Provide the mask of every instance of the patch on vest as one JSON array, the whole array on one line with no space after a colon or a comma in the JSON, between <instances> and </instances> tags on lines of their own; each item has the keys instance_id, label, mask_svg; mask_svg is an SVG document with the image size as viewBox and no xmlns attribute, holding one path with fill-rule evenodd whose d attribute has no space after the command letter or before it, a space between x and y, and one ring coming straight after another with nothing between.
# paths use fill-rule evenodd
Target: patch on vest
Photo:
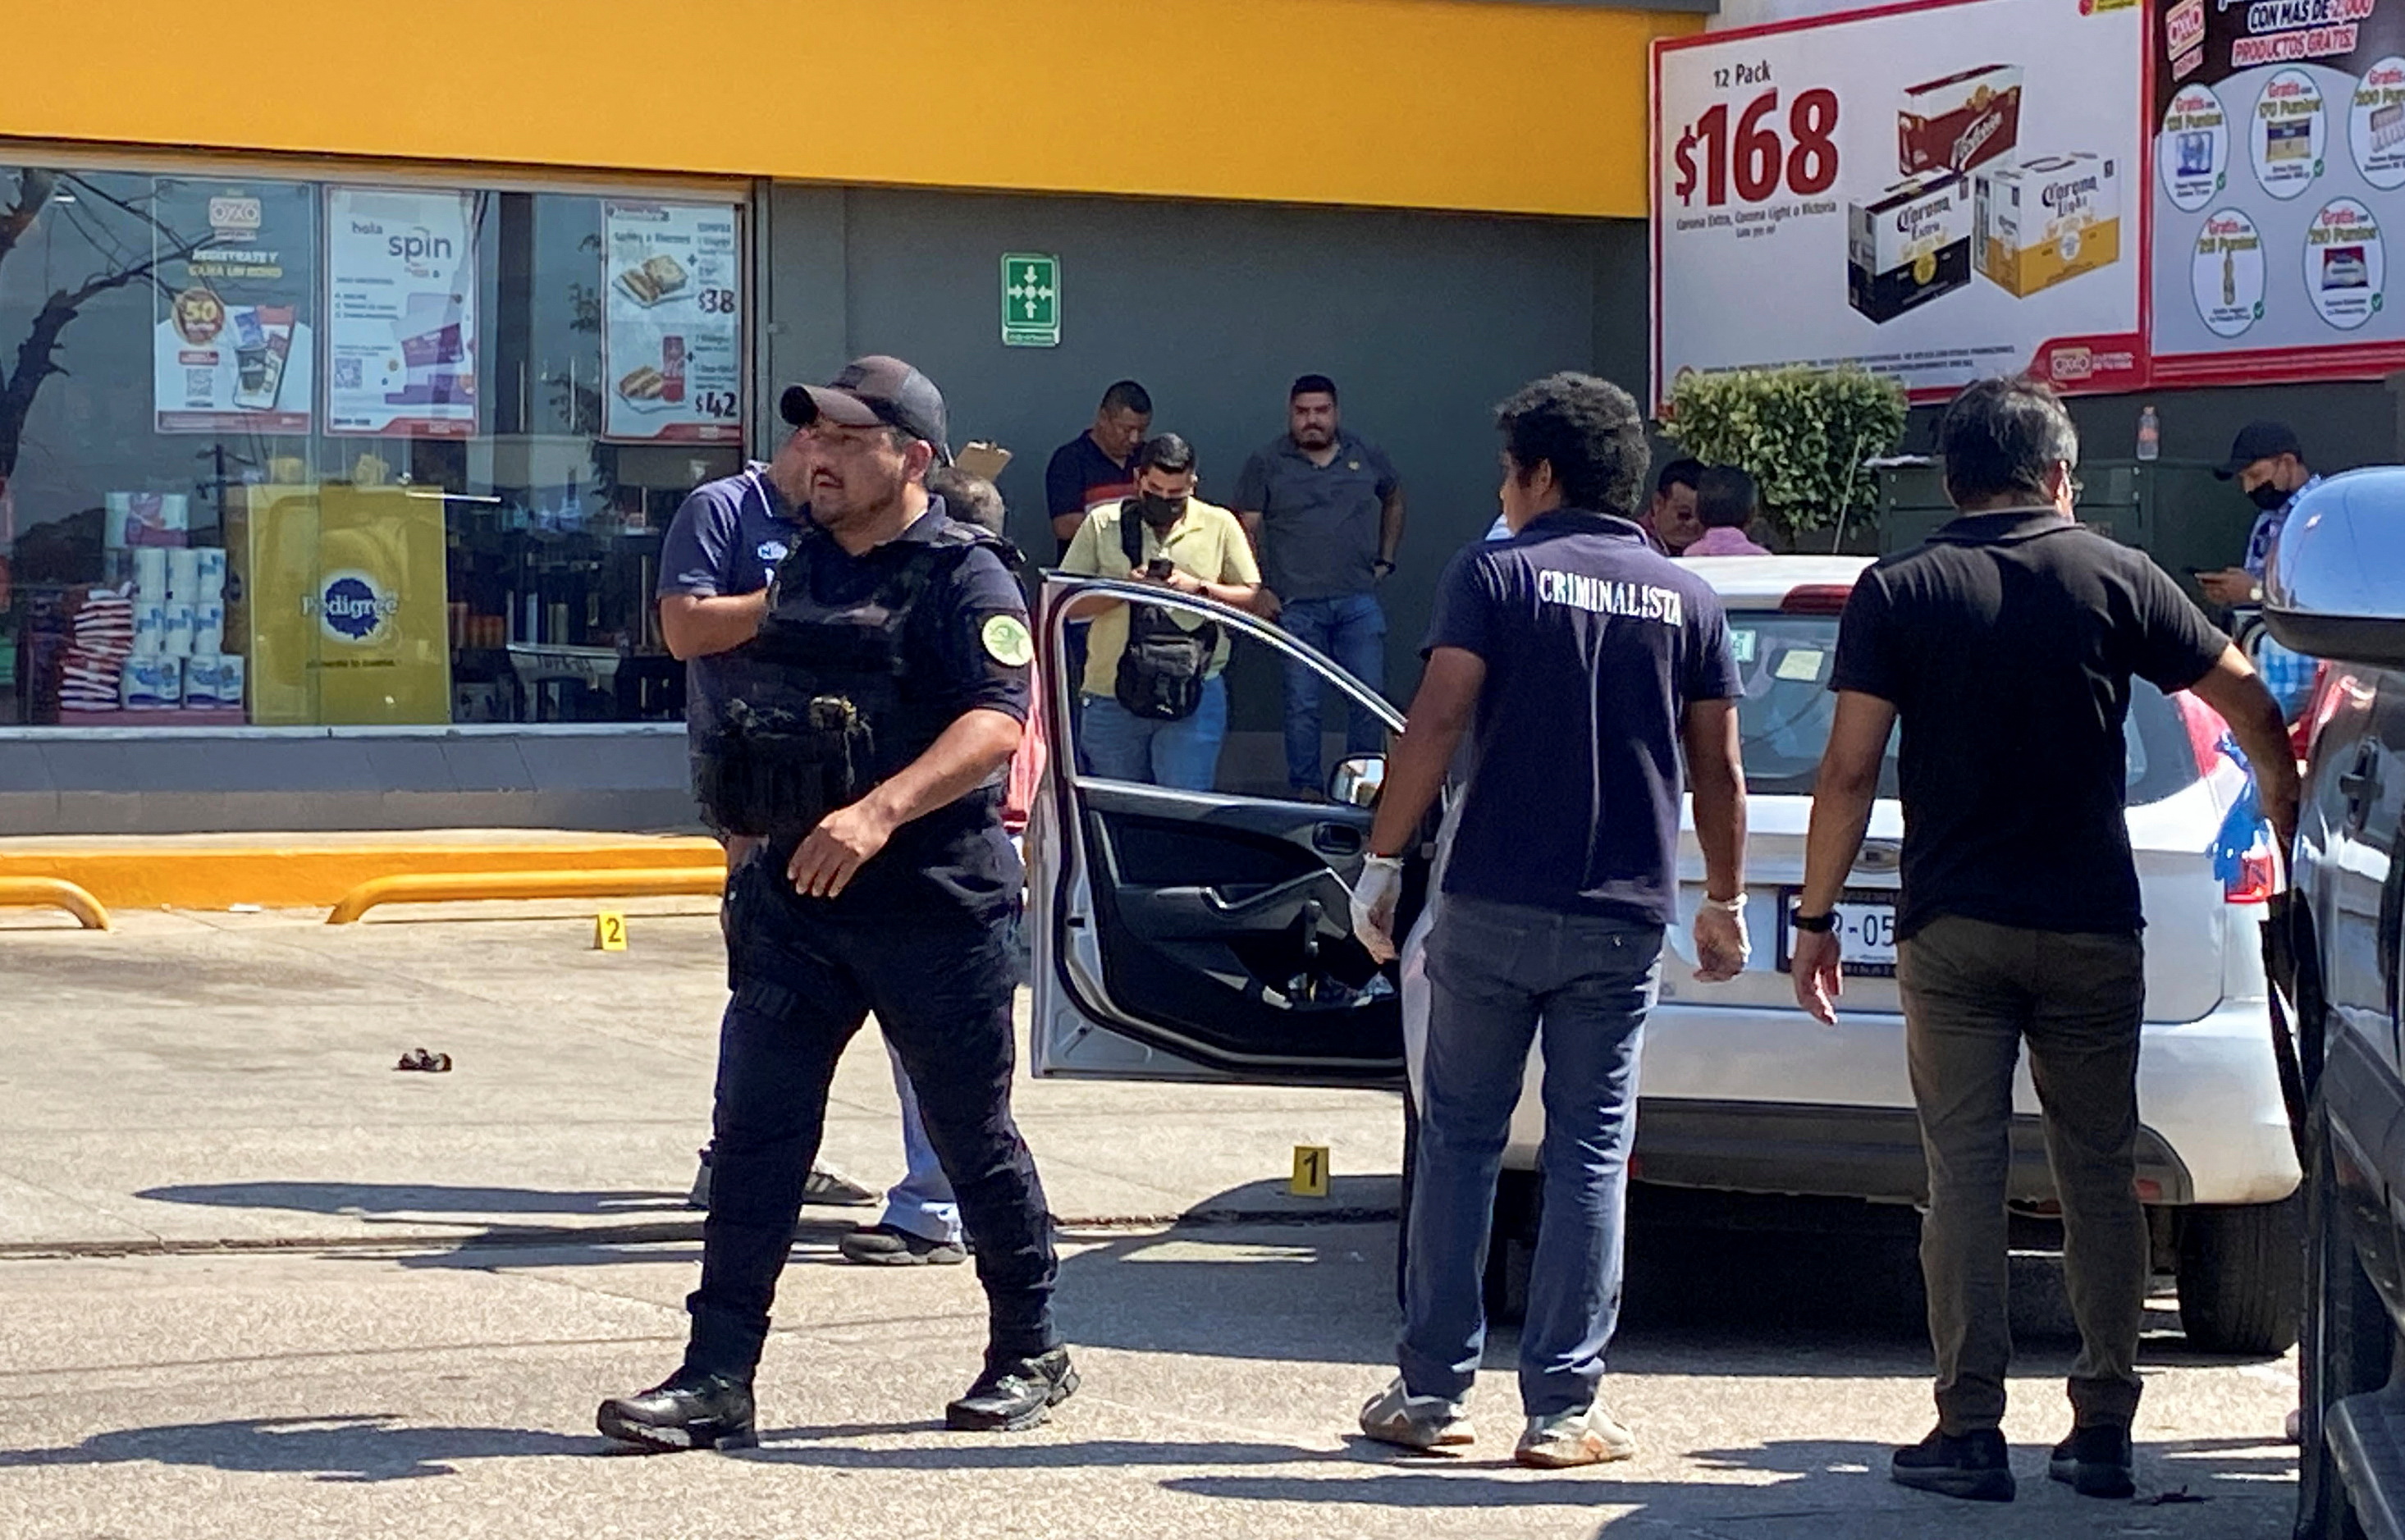
<instances>
[{"instance_id":1,"label":"patch on vest","mask_svg":"<svg viewBox=\"0 0 2405 1540\"><path fill-rule=\"evenodd\" d=\"M1027 627L1018 617L1008 614L997 614L987 619L981 630L981 642L986 651L996 662L1007 667L1024 667L1032 664L1034 652L1032 637Z\"/></svg>"}]
</instances>

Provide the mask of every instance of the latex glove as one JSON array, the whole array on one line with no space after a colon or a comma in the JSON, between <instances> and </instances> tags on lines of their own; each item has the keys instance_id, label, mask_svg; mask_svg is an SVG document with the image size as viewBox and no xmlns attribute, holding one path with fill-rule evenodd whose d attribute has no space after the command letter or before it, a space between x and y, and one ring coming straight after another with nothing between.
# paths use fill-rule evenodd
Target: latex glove
<instances>
[{"instance_id":1,"label":"latex glove","mask_svg":"<svg viewBox=\"0 0 2405 1540\"><path fill-rule=\"evenodd\" d=\"M1724 982L1737 976L1743 969L1751 950L1742 912L1731 912L1708 903L1698 910L1693 926L1697 963L1694 977L1701 982Z\"/></svg>"},{"instance_id":2,"label":"latex glove","mask_svg":"<svg viewBox=\"0 0 2405 1540\"><path fill-rule=\"evenodd\" d=\"M1360 877L1350 889L1352 934L1380 964L1397 957L1397 947L1391 932L1395 911L1400 893L1402 863L1400 858L1371 856L1365 859Z\"/></svg>"}]
</instances>

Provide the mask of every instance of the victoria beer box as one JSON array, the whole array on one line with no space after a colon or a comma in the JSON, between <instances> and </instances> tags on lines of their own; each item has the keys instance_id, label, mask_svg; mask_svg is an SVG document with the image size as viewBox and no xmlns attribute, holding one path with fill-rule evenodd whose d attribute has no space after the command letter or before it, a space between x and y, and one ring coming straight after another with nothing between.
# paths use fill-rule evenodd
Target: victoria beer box
<instances>
[{"instance_id":1,"label":"victoria beer box","mask_svg":"<svg viewBox=\"0 0 2405 1540\"><path fill-rule=\"evenodd\" d=\"M1985 168L1977 174L1975 194L1976 266L1983 275L2017 297L2025 298L2053 285L2116 262L2120 255L2120 189L2116 161L2083 153L2037 157Z\"/></svg>"},{"instance_id":2,"label":"victoria beer box","mask_svg":"<svg viewBox=\"0 0 2405 1540\"><path fill-rule=\"evenodd\" d=\"M1849 204L1849 300L1851 306L1875 323L1884 323L1915 307L1968 285L1971 272L1971 224L1967 181L1959 173L1910 178L1870 203Z\"/></svg>"},{"instance_id":3,"label":"victoria beer box","mask_svg":"<svg viewBox=\"0 0 2405 1540\"><path fill-rule=\"evenodd\" d=\"M2022 91L2020 66L1990 64L1907 88L1898 114L1899 174L1909 176L1948 170L1966 172L2016 148Z\"/></svg>"}]
</instances>

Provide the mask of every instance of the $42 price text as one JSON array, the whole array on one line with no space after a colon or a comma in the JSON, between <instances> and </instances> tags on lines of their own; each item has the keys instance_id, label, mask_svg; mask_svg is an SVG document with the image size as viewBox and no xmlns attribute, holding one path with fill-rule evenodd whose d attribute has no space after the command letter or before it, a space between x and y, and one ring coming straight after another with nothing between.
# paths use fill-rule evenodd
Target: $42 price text
<instances>
[{"instance_id":1,"label":"$42 price text","mask_svg":"<svg viewBox=\"0 0 2405 1540\"><path fill-rule=\"evenodd\" d=\"M1693 206L1699 189L1708 207L1727 203L1733 189L1737 202L1751 203L1766 201L1784 189L1793 195L1808 196L1828 191L1838 175L1838 150L1833 137L1840 114L1836 93L1824 88L1805 91L1793 98L1782 116L1780 92L1775 88L1764 91L1734 114L1728 102L1712 105L1681 132L1676 143L1674 192L1683 206Z\"/></svg>"}]
</instances>

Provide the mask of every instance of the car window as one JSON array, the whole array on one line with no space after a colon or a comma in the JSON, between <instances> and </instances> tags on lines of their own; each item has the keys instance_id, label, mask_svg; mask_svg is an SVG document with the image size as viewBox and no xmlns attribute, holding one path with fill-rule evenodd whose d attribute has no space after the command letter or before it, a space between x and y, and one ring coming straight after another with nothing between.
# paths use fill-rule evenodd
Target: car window
<instances>
[{"instance_id":1,"label":"car window","mask_svg":"<svg viewBox=\"0 0 2405 1540\"><path fill-rule=\"evenodd\" d=\"M1835 696L1827 687L1835 654L1838 623L1836 616L1732 611L1729 616L1731 642L1745 693L1738 708L1743 763L1751 794L1809 795L1834 715ZM2169 698L2143 680L2134 680L2129 727L2125 735L2127 801L2134 806L2160 800L2190 785L2199 777L2184 727ZM1892 734L1880 772L1879 795L1896 796L1896 736Z\"/></svg>"}]
</instances>

